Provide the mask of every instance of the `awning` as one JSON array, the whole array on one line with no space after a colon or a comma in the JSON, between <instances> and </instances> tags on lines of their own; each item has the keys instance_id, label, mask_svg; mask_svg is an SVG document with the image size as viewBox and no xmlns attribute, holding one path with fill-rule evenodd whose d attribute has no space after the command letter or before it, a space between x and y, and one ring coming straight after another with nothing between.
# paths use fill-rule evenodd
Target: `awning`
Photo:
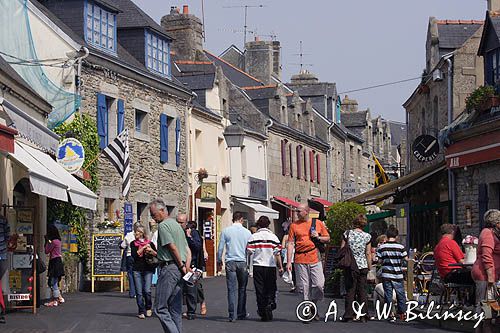
<instances>
[{"instance_id":1,"label":"awning","mask_svg":"<svg viewBox=\"0 0 500 333\"><path fill-rule=\"evenodd\" d=\"M235 198L236 201L241 204L250 208L255 211L255 217L256 221L260 216L266 216L271 220L275 219L279 219L279 212L260 203L260 202L253 200L249 200L245 199Z\"/></svg>"},{"instance_id":2,"label":"awning","mask_svg":"<svg viewBox=\"0 0 500 333\"><path fill-rule=\"evenodd\" d=\"M328 208L329 207L333 205L333 203L321 198L313 198L312 200L317 202Z\"/></svg>"},{"instance_id":3,"label":"awning","mask_svg":"<svg viewBox=\"0 0 500 333\"><path fill-rule=\"evenodd\" d=\"M48 155L38 150L20 142L16 141L14 153L9 153L8 157L22 165L28 171L32 192L51 198L68 202L68 193L72 204L84 208L96 210L97 196L70 174L61 166Z\"/></svg>"},{"instance_id":4,"label":"awning","mask_svg":"<svg viewBox=\"0 0 500 333\"><path fill-rule=\"evenodd\" d=\"M467 166L478 164L500 159L500 131L495 131L459 141L446 148L446 159L448 168L461 168Z\"/></svg>"},{"instance_id":5,"label":"awning","mask_svg":"<svg viewBox=\"0 0 500 333\"><path fill-rule=\"evenodd\" d=\"M297 202L293 200L289 199L285 197L274 196L272 199L275 201L279 201L282 204L286 204L284 205L292 207L294 208L298 208L300 204L300 203Z\"/></svg>"},{"instance_id":6,"label":"awning","mask_svg":"<svg viewBox=\"0 0 500 333\"><path fill-rule=\"evenodd\" d=\"M447 164L443 161L443 162L425 168L382 185L370 191L365 192L348 199L347 201L362 203L374 203L385 199L397 193L398 192L410 187L431 176L445 169Z\"/></svg>"}]
</instances>

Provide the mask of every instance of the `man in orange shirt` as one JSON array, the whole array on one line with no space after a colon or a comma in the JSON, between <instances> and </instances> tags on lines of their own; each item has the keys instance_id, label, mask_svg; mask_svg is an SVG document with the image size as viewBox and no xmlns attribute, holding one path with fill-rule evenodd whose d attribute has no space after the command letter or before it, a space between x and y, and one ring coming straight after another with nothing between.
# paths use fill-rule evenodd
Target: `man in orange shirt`
<instances>
[{"instance_id":1,"label":"man in orange shirt","mask_svg":"<svg viewBox=\"0 0 500 333\"><path fill-rule=\"evenodd\" d=\"M319 251L313 241L314 237L322 243L327 243L331 240L328 231L322 221L316 220L316 226L312 229L312 221L309 217L309 208L307 204L301 204L298 208L298 220L292 223L289 230L289 240L287 248L287 271L291 273L292 267L292 259L293 249L295 248L294 264L297 277L297 288L303 295L303 300L310 300L316 303L323 298L323 290L325 280Z\"/></svg>"}]
</instances>

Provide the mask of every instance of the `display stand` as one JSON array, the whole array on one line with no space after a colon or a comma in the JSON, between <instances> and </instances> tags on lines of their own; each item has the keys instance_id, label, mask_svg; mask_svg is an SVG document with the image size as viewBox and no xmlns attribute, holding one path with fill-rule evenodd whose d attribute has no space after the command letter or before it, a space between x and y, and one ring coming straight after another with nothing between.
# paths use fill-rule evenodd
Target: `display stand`
<instances>
[{"instance_id":1,"label":"display stand","mask_svg":"<svg viewBox=\"0 0 500 333\"><path fill-rule=\"evenodd\" d=\"M92 236L92 263L91 286L91 292L94 293L95 289L95 282L100 280L98 279L103 277L120 278L120 290L123 294L124 288L124 276L121 270L122 250L119 244L123 241L123 234L108 234L104 233L102 234L96 234Z\"/></svg>"}]
</instances>

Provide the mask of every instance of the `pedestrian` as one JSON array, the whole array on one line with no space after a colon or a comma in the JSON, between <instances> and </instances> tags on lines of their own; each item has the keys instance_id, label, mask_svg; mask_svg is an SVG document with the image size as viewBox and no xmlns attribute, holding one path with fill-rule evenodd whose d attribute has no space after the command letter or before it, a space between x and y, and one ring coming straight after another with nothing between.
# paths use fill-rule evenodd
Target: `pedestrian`
<instances>
[{"instance_id":1,"label":"pedestrian","mask_svg":"<svg viewBox=\"0 0 500 333\"><path fill-rule=\"evenodd\" d=\"M354 321L366 322L369 316L363 316L359 318L354 318L353 304L355 301L362 305L361 309L363 313L367 313L367 290L366 292L368 270L371 270L372 261L371 248L371 235L362 230L367 224L367 220L365 214L358 214L353 221L353 229L344 232L341 247L349 246L353 255L357 266L357 270L349 269L344 269L344 276L347 291L345 305L345 311L341 321L345 322Z\"/></svg>"},{"instance_id":2,"label":"pedestrian","mask_svg":"<svg viewBox=\"0 0 500 333\"><path fill-rule=\"evenodd\" d=\"M121 248L125 250L125 264L123 268L127 273L127 277L129 285L129 297L132 298L136 297L135 290L133 271L133 258L131 254L131 248L130 244L135 241L135 232L137 228L142 225L136 221L133 226L133 230L127 233L124 238L120 245Z\"/></svg>"},{"instance_id":3,"label":"pedestrian","mask_svg":"<svg viewBox=\"0 0 500 333\"><path fill-rule=\"evenodd\" d=\"M285 268L288 260L287 251L289 240L288 242L289 236L288 237L289 228L290 224L287 224L284 230L285 235L283 236L282 243L282 252L283 264ZM296 278L295 269L293 265L292 265L292 269L291 274L292 279L291 284L292 286L289 292L294 293L296 289ZM294 253L292 253L291 259L292 264L293 264ZM294 249L292 249L292 252L294 252Z\"/></svg>"},{"instance_id":4,"label":"pedestrian","mask_svg":"<svg viewBox=\"0 0 500 333\"><path fill-rule=\"evenodd\" d=\"M403 245L399 244L397 240L399 233L397 229L394 225L390 225L386 233L388 239L385 243L380 245L377 249L377 256L381 264L381 277L383 282L384 294L384 301L387 306L392 307L393 295L393 290L395 290L397 302L397 314L400 320L404 321L407 307L406 302L407 301L405 291L404 284L403 265L404 261L408 261L407 253ZM396 322L396 317L391 317L390 322Z\"/></svg>"},{"instance_id":5,"label":"pedestrian","mask_svg":"<svg viewBox=\"0 0 500 333\"><path fill-rule=\"evenodd\" d=\"M156 290L155 305L155 313L159 319L164 332L175 333L182 332L182 278L189 270L191 255L183 230L174 218L170 217L163 199L155 199L149 205L151 217L158 223L158 242L157 255L159 262L159 276Z\"/></svg>"},{"instance_id":6,"label":"pedestrian","mask_svg":"<svg viewBox=\"0 0 500 333\"><path fill-rule=\"evenodd\" d=\"M324 287L325 279L322 264L320 258L320 252L315 242L327 243L331 240L328 231L323 222L319 220L315 220L315 227L313 227L313 220L309 218L310 207L306 204L300 204L297 213L297 220L290 225L289 232L287 254L287 270L291 275L292 267L292 256L294 253L293 263L297 277L297 286L298 290L302 295L304 300L310 300L316 303L324 298ZM319 320L318 314L314 320Z\"/></svg>"},{"instance_id":7,"label":"pedestrian","mask_svg":"<svg viewBox=\"0 0 500 333\"><path fill-rule=\"evenodd\" d=\"M157 242L158 234L157 225L156 223L152 218L149 222L150 229L151 241L155 246L157 249ZM156 286L158 278L158 270L156 267L152 278L152 286Z\"/></svg>"},{"instance_id":8,"label":"pedestrian","mask_svg":"<svg viewBox=\"0 0 500 333\"><path fill-rule=\"evenodd\" d=\"M187 214L179 214L177 217L177 221L184 230L186 239L191 252L191 268L201 268L199 260L203 250L202 240L201 237L196 229L196 223L191 221L187 222ZM198 302L199 289L198 285L202 285L199 279L195 285L185 282L184 283L183 290L186 300L187 312L183 313L183 317L189 320L192 320L196 318L196 310Z\"/></svg>"},{"instance_id":9,"label":"pedestrian","mask_svg":"<svg viewBox=\"0 0 500 333\"><path fill-rule=\"evenodd\" d=\"M156 247L146 236L145 229L142 225L136 228L134 241L130 243L132 256L134 261L133 266L133 274L135 290L136 300L138 308L138 318L142 319L152 316L152 302L151 293L152 277L156 267L149 264L146 260L147 256L157 256Z\"/></svg>"},{"instance_id":10,"label":"pedestrian","mask_svg":"<svg viewBox=\"0 0 500 333\"><path fill-rule=\"evenodd\" d=\"M233 322L237 319L242 320L246 319L250 316L246 311L246 289L248 281L247 259L246 254L246 247L248 240L251 236L250 231L243 227L243 214L240 212L235 212L232 219L233 225L223 230L220 237L217 255L217 268L218 272L222 270L222 263L223 253L225 249L225 264L228 304L229 322Z\"/></svg>"},{"instance_id":11,"label":"pedestrian","mask_svg":"<svg viewBox=\"0 0 500 333\"><path fill-rule=\"evenodd\" d=\"M54 307L65 302L63 297L59 288L59 283L61 279L65 274L64 271L64 267L62 259L62 246L60 234L56 226L50 223L47 228L47 233L45 236L45 253L49 255L48 276L48 285L51 290L51 301L44 304L45 306Z\"/></svg>"},{"instance_id":12,"label":"pedestrian","mask_svg":"<svg viewBox=\"0 0 500 333\"><path fill-rule=\"evenodd\" d=\"M273 310L276 309L276 293L277 289L276 278L276 265L278 265L280 275L283 274L283 265L281 259L281 246L279 240L275 234L268 228L270 224L269 218L265 216L261 216L256 223L258 230L248 239L247 250L252 255L253 267L253 276L257 302L257 312L262 321L271 321L273 318Z\"/></svg>"},{"instance_id":13,"label":"pedestrian","mask_svg":"<svg viewBox=\"0 0 500 333\"><path fill-rule=\"evenodd\" d=\"M481 232L478 243L477 258L472 268L472 276L475 282L476 292L476 310L479 314L482 311L480 302L495 299L495 282L500 280L500 211L495 209L489 209L484 215L485 228ZM482 325L482 332L493 332L492 319L487 319ZM497 319L497 325L499 325Z\"/></svg>"}]
</instances>

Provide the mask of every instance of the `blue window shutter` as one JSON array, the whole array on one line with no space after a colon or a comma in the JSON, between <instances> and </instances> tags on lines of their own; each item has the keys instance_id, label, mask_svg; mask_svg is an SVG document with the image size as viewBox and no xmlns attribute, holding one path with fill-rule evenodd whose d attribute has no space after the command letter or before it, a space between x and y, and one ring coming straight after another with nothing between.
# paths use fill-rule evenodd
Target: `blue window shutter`
<instances>
[{"instance_id":1,"label":"blue window shutter","mask_svg":"<svg viewBox=\"0 0 500 333\"><path fill-rule=\"evenodd\" d=\"M102 94L97 94L97 124L99 139L99 147L102 149L106 148L107 144L107 112L106 97Z\"/></svg>"},{"instance_id":2,"label":"blue window shutter","mask_svg":"<svg viewBox=\"0 0 500 333\"><path fill-rule=\"evenodd\" d=\"M176 158L176 166L179 167L180 163L180 138L181 124L180 119L178 116L176 119L176 148L175 152Z\"/></svg>"},{"instance_id":3,"label":"blue window shutter","mask_svg":"<svg viewBox=\"0 0 500 333\"><path fill-rule=\"evenodd\" d=\"M161 113L160 118L160 162L163 163L167 163L168 161L168 120L167 115Z\"/></svg>"},{"instance_id":4,"label":"blue window shutter","mask_svg":"<svg viewBox=\"0 0 500 333\"><path fill-rule=\"evenodd\" d=\"M120 134L124 129L124 112L125 114L124 105L124 101L120 99L119 98L117 105L117 134Z\"/></svg>"}]
</instances>

